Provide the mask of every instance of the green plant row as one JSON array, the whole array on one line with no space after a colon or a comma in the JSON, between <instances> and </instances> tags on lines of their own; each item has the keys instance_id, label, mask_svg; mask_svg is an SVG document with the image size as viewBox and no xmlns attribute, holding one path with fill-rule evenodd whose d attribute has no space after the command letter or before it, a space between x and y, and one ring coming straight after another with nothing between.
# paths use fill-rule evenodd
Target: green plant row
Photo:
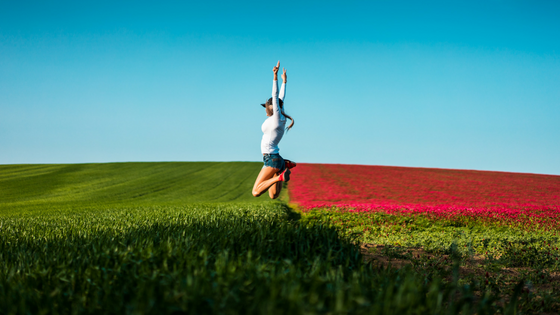
<instances>
[{"instance_id":1,"label":"green plant row","mask_svg":"<svg viewBox=\"0 0 560 315\"><path fill-rule=\"evenodd\" d=\"M483 255L489 257L499 257L511 267L524 267L537 265L543 267L560 266L560 237L557 231L525 231L497 225L490 225L474 224L470 222L465 223L458 221L434 220L421 215L392 215L379 212L352 212L334 208L330 209L319 209L313 210L304 216L304 222L322 223L332 227L336 227L342 234L352 236L363 243L371 243L385 245L392 245L411 248L421 247L429 252L437 254L449 254L451 249L452 245L465 255Z\"/></svg>"},{"instance_id":2,"label":"green plant row","mask_svg":"<svg viewBox=\"0 0 560 315\"><path fill-rule=\"evenodd\" d=\"M300 222L313 225L320 224L336 229L342 237L351 237L357 244L370 244L369 255L396 260L407 265L428 279L437 278L449 279L455 257L463 271L458 282L471 286L475 291L482 292L489 290L507 300L516 284L524 282L524 289L527 294L523 308L524 312L560 311L560 283L557 278L560 273L560 238L557 231L525 231L497 225L479 224L475 222L436 220L420 215L394 215L377 212L355 212L334 208L315 209L304 214Z\"/></svg>"}]
</instances>

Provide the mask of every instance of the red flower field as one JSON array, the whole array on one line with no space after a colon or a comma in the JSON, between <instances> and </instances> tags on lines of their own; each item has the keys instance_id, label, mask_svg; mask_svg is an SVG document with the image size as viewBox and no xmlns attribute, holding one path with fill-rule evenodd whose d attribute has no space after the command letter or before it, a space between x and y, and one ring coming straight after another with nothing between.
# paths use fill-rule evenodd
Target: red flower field
<instances>
[{"instance_id":1,"label":"red flower field","mask_svg":"<svg viewBox=\"0 0 560 315\"><path fill-rule=\"evenodd\" d=\"M451 219L464 216L482 221L497 221L514 225L531 225L546 228L560 228L560 176L517 173L440 169L376 166L320 164L299 164L293 171L293 178L290 184L290 200L305 209L334 206L350 209L352 211L380 211L388 213L420 213L438 217Z\"/></svg>"}]
</instances>

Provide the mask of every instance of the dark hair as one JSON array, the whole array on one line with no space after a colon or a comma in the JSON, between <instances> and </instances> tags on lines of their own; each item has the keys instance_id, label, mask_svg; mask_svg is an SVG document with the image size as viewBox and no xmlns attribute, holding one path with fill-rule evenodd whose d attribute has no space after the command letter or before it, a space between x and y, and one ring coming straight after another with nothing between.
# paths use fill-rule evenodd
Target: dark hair
<instances>
[{"instance_id":1,"label":"dark hair","mask_svg":"<svg viewBox=\"0 0 560 315\"><path fill-rule=\"evenodd\" d=\"M285 113L283 107L283 101L280 99L278 99L280 108L283 115L292 121L290 125L286 128L286 130L290 130L293 127L294 123L294 119L290 116ZM272 97L268 99L266 103L262 104L261 105L266 108L266 106L271 106L272 104Z\"/></svg>"}]
</instances>

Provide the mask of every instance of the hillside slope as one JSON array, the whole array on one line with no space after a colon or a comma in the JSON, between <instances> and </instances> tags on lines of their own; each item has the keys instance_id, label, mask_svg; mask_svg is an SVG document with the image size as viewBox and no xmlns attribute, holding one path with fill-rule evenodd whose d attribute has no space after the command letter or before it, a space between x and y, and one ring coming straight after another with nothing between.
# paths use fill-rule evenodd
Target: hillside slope
<instances>
[{"instance_id":1,"label":"hillside slope","mask_svg":"<svg viewBox=\"0 0 560 315\"><path fill-rule=\"evenodd\" d=\"M254 198L251 194L252 186L262 164L254 162L144 162L138 163L61 164L33 165L0 165L0 213L7 213L13 210L57 208L80 208L103 205L120 206L161 204L176 205L197 202L266 202L267 198Z\"/></svg>"},{"instance_id":2,"label":"hillside slope","mask_svg":"<svg viewBox=\"0 0 560 315\"><path fill-rule=\"evenodd\" d=\"M301 163L293 171L293 179L290 183L290 201L306 207L339 205L367 205L388 207L392 205L399 206L407 205L432 207L446 205L458 207L509 208L552 208L556 209L560 207L560 176L550 175L447 169L331 164L307 164Z\"/></svg>"}]
</instances>

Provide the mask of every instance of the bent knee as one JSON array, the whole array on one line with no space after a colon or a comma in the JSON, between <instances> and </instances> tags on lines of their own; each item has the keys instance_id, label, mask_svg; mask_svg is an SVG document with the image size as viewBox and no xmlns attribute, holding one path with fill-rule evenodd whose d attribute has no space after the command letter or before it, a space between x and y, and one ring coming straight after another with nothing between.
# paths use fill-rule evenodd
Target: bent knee
<instances>
[{"instance_id":1,"label":"bent knee","mask_svg":"<svg viewBox=\"0 0 560 315\"><path fill-rule=\"evenodd\" d=\"M255 197L259 197L261 195L256 191L252 191L252 195Z\"/></svg>"}]
</instances>

